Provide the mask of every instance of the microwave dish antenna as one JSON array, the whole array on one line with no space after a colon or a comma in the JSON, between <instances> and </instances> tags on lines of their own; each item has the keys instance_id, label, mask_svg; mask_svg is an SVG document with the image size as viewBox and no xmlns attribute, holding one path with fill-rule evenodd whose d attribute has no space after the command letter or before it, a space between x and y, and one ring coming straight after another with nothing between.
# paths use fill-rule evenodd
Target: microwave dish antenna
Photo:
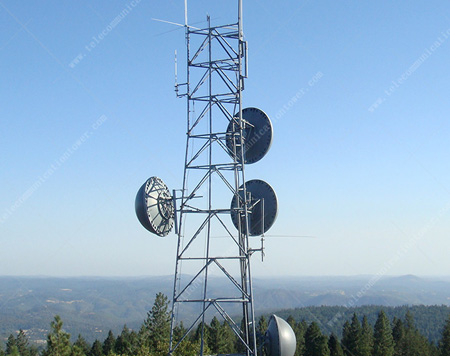
<instances>
[{"instance_id":1,"label":"microwave dish antenna","mask_svg":"<svg viewBox=\"0 0 450 356\"><path fill-rule=\"evenodd\" d=\"M239 128L239 119L238 115L231 119L227 128L226 139L226 144L232 157L235 156L239 163L241 160L241 147L244 147L244 162L247 164L252 164L262 159L266 154L270 148L272 142L273 132L272 124L268 116L265 112L258 108L250 107L242 110L243 130L243 142L240 142Z\"/></svg>"},{"instance_id":2,"label":"microwave dish antenna","mask_svg":"<svg viewBox=\"0 0 450 356\"><path fill-rule=\"evenodd\" d=\"M138 191L135 201L135 210L139 221L147 230L161 237L167 236L174 226L174 206L173 199L168 188L160 178L156 177L151 177L144 183Z\"/></svg>"},{"instance_id":3,"label":"microwave dish antenna","mask_svg":"<svg viewBox=\"0 0 450 356\"><path fill-rule=\"evenodd\" d=\"M255 179L246 182L245 187L247 198L246 200L249 205L248 223L250 236L256 236L261 235L268 231L275 221L278 213L278 202L276 194L272 187L269 184L262 180ZM239 189L239 205L237 195L234 195L231 204L231 218L237 230L240 226L245 228L245 217L242 210L237 207L245 205L244 198L244 185L241 185ZM241 221L239 223L239 216Z\"/></svg>"}]
</instances>

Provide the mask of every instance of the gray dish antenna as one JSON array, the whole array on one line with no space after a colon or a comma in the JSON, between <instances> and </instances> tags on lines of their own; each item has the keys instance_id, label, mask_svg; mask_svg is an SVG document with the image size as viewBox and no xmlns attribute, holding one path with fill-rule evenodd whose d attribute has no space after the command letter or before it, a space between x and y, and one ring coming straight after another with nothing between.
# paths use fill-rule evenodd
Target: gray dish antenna
<instances>
[{"instance_id":1,"label":"gray dish antenna","mask_svg":"<svg viewBox=\"0 0 450 356\"><path fill-rule=\"evenodd\" d=\"M272 142L273 132L273 128L270 120L267 114L258 108L250 107L242 110L242 115L244 126L243 131L244 145L244 163L249 164L257 162L264 157L270 148ZM236 159L239 163L241 160L241 145L239 133L239 117L234 117L229 123L227 129L226 144L232 157L236 154Z\"/></svg>"},{"instance_id":2,"label":"gray dish antenna","mask_svg":"<svg viewBox=\"0 0 450 356\"><path fill-rule=\"evenodd\" d=\"M247 202L250 203L249 208L250 206L248 217L249 235L254 236L261 235L268 231L275 221L278 210L278 203L276 193L270 185L264 181L256 179L245 182L245 186L248 197ZM235 226L239 231L239 215L241 218L241 228L244 233L245 231L245 218L242 209L238 209L238 195L234 195L231 204L231 218ZM239 206L242 207L244 199L243 198L243 184L239 189Z\"/></svg>"},{"instance_id":3,"label":"gray dish antenna","mask_svg":"<svg viewBox=\"0 0 450 356\"><path fill-rule=\"evenodd\" d=\"M266 352L267 356L293 356L295 352L296 348L296 339L295 334L290 325L284 320L275 315L272 315L269 321L268 328L266 332L265 337L264 345Z\"/></svg>"},{"instance_id":4,"label":"gray dish antenna","mask_svg":"<svg viewBox=\"0 0 450 356\"><path fill-rule=\"evenodd\" d=\"M136 214L141 224L149 231L161 237L167 236L174 226L174 202L169 190L162 180L157 177L151 177L143 184L136 195L135 206Z\"/></svg>"}]
</instances>

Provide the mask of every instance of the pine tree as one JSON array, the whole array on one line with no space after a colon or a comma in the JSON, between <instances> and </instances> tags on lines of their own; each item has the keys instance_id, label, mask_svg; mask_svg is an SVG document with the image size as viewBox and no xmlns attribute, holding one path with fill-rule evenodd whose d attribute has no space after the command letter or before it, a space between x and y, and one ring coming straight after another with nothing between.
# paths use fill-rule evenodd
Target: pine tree
<instances>
[{"instance_id":1,"label":"pine tree","mask_svg":"<svg viewBox=\"0 0 450 356\"><path fill-rule=\"evenodd\" d=\"M109 330L107 338L105 339L103 343L102 350L104 355L107 356L115 351L115 347L116 339L112 331L110 330Z\"/></svg>"},{"instance_id":2,"label":"pine tree","mask_svg":"<svg viewBox=\"0 0 450 356\"><path fill-rule=\"evenodd\" d=\"M439 348L440 356L450 356L450 316L449 316L446 322L442 333L442 337L439 344Z\"/></svg>"},{"instance_id":3,"label":"pine tree","mask_svg":"<svg viewBox=\"0 0 450 356\"><path fill-rule=\"evenodd\" d=\"M129 352L130 346L128 342L122 334L117 337L115 345L115 353L116 353L120 355L129 355Z\"/></svg>"},{"instance_id":4,"label":"pine tree","mask_svg":"<svg viewBox=\"0 0 450 356\"><path fill-rule=\"evenodd\" d=\"M10 347L9 352L8 354L7 352L7 356L21 356L18 350L18 349L17 345L14 345Z\"/></svg>"},{"instance_id":5,"label":"pine tree","mask_svg":"<svg viewBox=\"0 0 450 356\"><path fill-rule=\"evenodd\" d=\"M88 355L90 349L89 345L85 339L79 333L77 340L74 342L73 347L73 353L84 355Z\"/></svg>"},{"instance_id":6,"label":"pine tree","mask_svg":"<svg viewBox=\"0 0 450 356\"><path fill-rule=\"evenodd\" d=\"M137 341L133 339L135 335L131 332L130 331L126 325L124 325L121 334L117 337L115 345L115 352L120 355L133 355L133 344Z\"/></svg>"},{"instance_id":7,"label":"pine tree","mask_svg":"<svg viewBox=\"0 0 450 356\"><path fill-rule=\"evenodd\" d=\"M229 324L224 320L222 324L224 341L224 346L223 353L226 354L231 354L235 353L234 345L235 343L235 335Z\"/></svg>"},{"instance_id":8,"label":"pine tree","mask_svg":"<svg viewBox=\"0 0 450 356\"><path fill-rule=\"evenodd\" d=\"M341 344L344 352L344 355L349 355L347 345L348 344L350 343L349 338L350 340L351 336L350 324L348 320L346 320L343 325L342 336Z\"/></svg>"},{"instance_id":9,"label":"pine tree","mask_svg":"<svg viewBox=\"0 0 450 356\"><path fill-rule=\"evenodd\" d=\"M286 322L290 325L293 330L294 327L296 322L295 321L294 317L291 315L290 314L286 320Z\"/></svg>"},{"instance_id":10,"label":"pine tree","mask_svg":"<svg viewBox=\"0 0 450 356\"><path fill-rule=\"evenodd\" d=\"M143 355L146 353L150 353L150 350L149 333L144 324L142 324L139 331L137 335L137 353L141 355Z\"/></svg>"},{"instance_id":11,"label":"pine tree","mask_svg":"<svg viewBox=\"0 0 450 356\"><path fill-rule=\"evenodd\" d=\"M202 327L203 329L203 337L206 341L208 339L209 335L209 327L206 323L204 324L201 322L200 321L197 325L197 329L196 327L194 334L193 332L192 340L199 341L201 340L202 336Z\"/></svg>"},{"instance_id":12,"label":"pine tree","mask_svg":"<svg viewBox=\"0 0 450 356\"><path fill-rule=\"evenodd\" d=\"M364 315L361 328L361 336L359 348L360 354L362 356L370 356L372 355L373 343L373 330L371 326L368 322L368 318Z\"/></svg>"},{"instance_id":13,"label":"pine tree","mask_svg":"<svg viewBox=\"0 0 450 356\"><path fill-rule=\"evenodd\" d=\"M306 331L305 336L305 355L312 356L330 356L330 352L328 346L328 338L322 334L321 330L316 322L312 322Z\"/></svg>"},{"instance_id":14,"label":"pine tree","mask_svg":"<svg viewBox=\"0 0 450 356\"><path fill-rule=\"evenodd\" d=\"M339 341L336 335L332 334L331 334L329 339L328 341L328 345L330 352L330 356L344 356L344 353L341 346Z\"/></svg>"},{"instance_id":15,"label":"pine tree","mask_svg":"<svg viewBox=\"0 0 450 356\"><path fill-rule=\"evenodd\" d=\"M290 316L286 319L286 321L291 327L296 337L296 349L294 355L295 356L302 356L304 353L304 347L305 341L304 336L308 326L306 323L297 323L292 315L288 315Z\"/></svg>"},{"instance_id":16,"label":"pine tree","mask_svg":"<svg viewBox=\"0 0 450 356\"><path fill-rule=\"evenodd\" d=\"M430 353L429 351L429 356L440 356L439 349L438 345L435 345L434 342L430 342L429 347Z\"/></svg>"},{"instance_id":17,"label":"pine tree","mask_svg":"<svg viewBox=\"0 0 450 356\"><path fill-rule=\"evenodd\" d=\"M184 326L183 321L182 321L174 327L173 334L174 342L176 343L181 340L181 339L185 334L187 330L186 329Z\"/></svg>"},{"instance_id":18,"label":"pine tree","mask_svg":"<svg viewBox=\"0 0 450 356\"><path fill-rule=\"evenodd\" d=\"M189 356L197 354L200 348L200 343L191 339L194 339L189 337L190 336L186 336L182 342L178 345L175 351L175 356ZM185 334L187 330L184 326L182 320L179 325L175 325L173 333L173 342L172 347L174 347L181 339Z\"/></svg>"},{"instance_id":19,"label":"pine tree","mask_svg":"<svg viewBox=\"0 0 450 356\"><path fill-rule=\"evenodd\" d=\"M82 348L80 346L76 345L72 345L71 356L86 356L86 353L84 353Z\"/></svg>"},{"instance_id":20,"label":"pine tree","mask_svg":"<svg viewBox=\"0 0 450 356\"><path fill-rule=\"evenodd\" d=\"M395 356L403 356L404 354L403 350L404 346L405 330L403 323L401 319L395 317L393 321L393 327L392 332L395 345L394 348L395 352Z\"/></svg>"},{"instance_id":21,"label":"pine tree","mask_svg":"<svg viewBox=\"0 0 450 356\"><path fill-rule=\"evenodd\" d=\"M414 323L414 318L411 312L408 310L405 315L405 320L404 322L406 331L407 330L416 330L415 321Z\"/></svg>"},{"instance_id":22,"label":"pine tree","mask_svg":"<svg viewBox=\"0 0 450 356\"><path fill-rule=\"evenodd\" d=\"M224 331L223 326L215 316L214 316L210 324L208 339L208 346L211 351L216 354L223 353L224 353L224 349L226 345L224 337Z\"/></svg>"},{"instance_id":23,"label":"pine tree","mask_svg":"<svg viewBox=\"0 0 450 356\"><path fill-rule=\"evenodd\" d=\"M15 338L13 334L10 334L7 340L6 347L6 355L11 355L13 351L17 350L16 338Z\"/></svg>"},{"instance_id":24,"label":"pine tree","mask_svg":"<svg viewBox=\"0 0 450 356\"><path fill-rule=\"evenodd\" d=\"M426 338L422 335L420 333L415 326L414 319L410 311L407 311L404 322L399 319L394 320L394 324L393 335L395 343L395 355L402 356L414 356L429 355L431 351L430 348L430 344Z\"/></svg>"},{"instance_id":25,"label":"pine tree","mask_svg":"<svg viewBox=\"0 0 450 356\"><path fill-rule=\"evenodd\" d=\"M137 352L138 347L139 345L139 341L138 334L133 330L131 330L129 334L130 351L130 355L134 356Z\"/></svg>"},{"instance_id":26,"label":"pine tree","mask_svg":"<svg viewBox=\"0 0 450 356\"><path fill-rule=\"evenodd\" d=\"M199 322L195 331L192 335L191 340L190 338L191 344L187 346L190 347L194 351L189 354L185 355L190 356L194 354L199 354L199 353L201 346L202 325L202 321L200 324ZM203 327L203 338L204 342L203 347L203 354L207 355L211 353L209 349L208 344L206 341L209 337L209 326L205 323Z\"/></svg>"},{"instance_id":27,"label":"pine tree","mask_svg":"<svg viewBox=\"0 0 450 356\"><path fill-rule=\"evenodd\" d=\"M28 340L28 338L25 333L21 328L16 338L16 343L18 351L21 356L30 356L30 348Z\"/></svg>"},{"instance_id":28,"label":"pine tree","mask_svg":"<svg viewBox=\"0 0 450 356\"><path fill-rule=\"evenodd\" d=\"M245 345L242 342L238 337L235 337L235 345L234 347L236 352L239 353L245 353L246 347L245 349ZM241 337L245 340L244 334L246 326L243 318L241 321L240 329L242 333Z\"/></svg>"},{"instance_id":29,"label":"pine tree","mask_svg":"<svg viewBox=\"0 0 450 356\"><path fill-rule=\"evenodd\" d=\"M47 345L45 349L42 354L44 356L70 356L72 350L70 342L70 335L62 330L63 323L59 315L56 315L54 319L51 323L51 331L47 337Z\"/></svg>"},{"instance_id":30,"label":"pine tree","mask_svg":"<svg viewBox=\"0 0 450 356\"><path fill-rule=\"evenodd\" d=\"M346 351L350 354L348 355L357 356L361 356L360 348L361 344L361 334L362 332L361 325L357 316L355 312L352 317L352 318L350 326L350 334L348 338L347 337L346 347Z\"/></svg>"},{"instance_id":31,"label":"pine tree","mask_svg":"<svg viewBox=\"0 0 450 356\"><path fill-rule=\"evenodd\" d=\"M305 320L302 320L302 321L296 324L294 331L296 338L296 350L294 356L304 356L305 354L305 338L306 330L308 329L308 325Z\"/></svg>"},{"instance_id":32,"label":"pine tree","mask_svg":"<svg viewBox=\"0 0 450 356\"><path fill-rule=\"evenodd\" d=\"M396 345L398 345L404 337L405 331L404 325L402 320L396 317L394 317L393 321L393 325L392 332L394 341Z\"/></svg>"},{"instance_id":33,"label":"pine tree","mask_svg":"<svg viewBox=\"0 0 450 356\"><path fill-rule=\"evenodd\" d=\"M351 323L348 323L348 321L344 324L342 342L342 347L345 355L350 356L361 356L360 351L362 331L360 322L355 312L352 317Z\"/></svg>"},{"instance_id":34,"label":"pine tree","mask_svg":"<svg viewBox=\"0 0 450 356\"><path fill-rule=\"evenodd\" d=\"M167 353L169 345L170 327L170 323L169 302L167 296L160 292L156 296L152 309L147 314L147 318L144 323L143 328L148 340L148 344L151 350L156 351L162 351L161 349L167 344Z\"/></svg>"},{"instance_id":35,"label":"pine tree","mask_svg":"<svg viewBox=\"0 0 450 356\"><path fill-rule=\"evenodd\" d=\"M266 319L264 315L261 315L257 323L256 329L257 337L257 345L258 349L263 344L266 331L267 331L268 325L267 319Z\"/></svg>"},{"instance_id":36,"label":"pine tree","mask_svg":"<svg viewBox=\"0 0 450 356\"><path fill-rule=\"evenodd\" d=\"M256 329L257 333L263 336L264 336L266 331L267 331L268 326L268 322L264 315L263 315L259 318Z\"/></svg>"},{"instance_id":37,"label":"pine tree","mask_svg":"<svg viewBox=\"0 0 450 356\"><path fill-rule=\"evenodd\" d=\"M33 345L29 348L29 356L39 356L40 354L40 353L37 346Z\"/></svg>"},{"instance_id":38,"label":"pine tree","mask_svg":"<svg viewBox=\"0 0 450 356\"><path fill-rule=\"evenodd\" d=\"M88 354L88 356L103 356L103 349L102 344L99 340L95 340Z\"/></svg>"},{"instance_id":39,"label":"pine tree","mask_svg":"<svg viewBox=\"0 0 450 356\"><path fill-rule=\"evenodd\" d=\"M388 319L386 315L383 310L381 310L376 321L374 329L374 341L373 356L394 356L394 342L391 327Z\"/></svg>"},{"instance_id":40,"label":"pine tree","mask_svg":"<svg viewBox=\"0 0 450 356\"><path fill-rule=\"evenodd\" d=\"M201 346L201 340L195 340L194 338L190 339L186 338L179 346L175 351L175 355L178 356L186 356L199 355L199 353ZM212 353L209 349L207 343L205 342L203 346L203 354L205 355L209 355Z\"/></svg>"}]
</instances>

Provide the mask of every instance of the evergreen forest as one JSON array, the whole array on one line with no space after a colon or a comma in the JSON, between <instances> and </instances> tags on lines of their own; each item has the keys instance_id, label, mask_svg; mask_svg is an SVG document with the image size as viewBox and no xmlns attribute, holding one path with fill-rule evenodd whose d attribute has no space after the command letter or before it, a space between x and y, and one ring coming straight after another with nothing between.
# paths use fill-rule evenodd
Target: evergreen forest
<instances>
[{"instance_id":1,"label":"evergreen forest","mask_svg":"<svg viewBox=\"0 0 450 356\"><path fill-rule=\"evenodd\" d=\"M333 332L329 335L323 332L320 322L299 320L290 314L286 320L294 330L297 341L296 356L450 356L450 316L448 316L438 342L430 341L416 326L413 313L408 309L403 318L394 317L391 320L381 306L374 324L369 321L367 315L359 315L355 313L345 321L339 335ZM39 348L31 344L23 330L9 336L4 349L0 349L0 356L166 356L169 345L170 321L169 300L163 293L158 293L151 309L139 330L131 330L125 325L120 334L116 335L110 330L105 340L95 340L91 345L81 334L72 342L71 335L64 330L62 319L57 314L50 325L51 328L44 346ZM192 356L197 354L200 348L202 327L204 331L204 355L243 353L242 346L225 321L221 322L214 316L209 324L199 325L180 343L174 354L178 356ZM256 326L260 349L260 353L264 354L262 334L263 336L268 326L268 316L260 316ZM174 341L176 344L187 331L181 322L174 330Z\"/></svg>"}]
</instances>

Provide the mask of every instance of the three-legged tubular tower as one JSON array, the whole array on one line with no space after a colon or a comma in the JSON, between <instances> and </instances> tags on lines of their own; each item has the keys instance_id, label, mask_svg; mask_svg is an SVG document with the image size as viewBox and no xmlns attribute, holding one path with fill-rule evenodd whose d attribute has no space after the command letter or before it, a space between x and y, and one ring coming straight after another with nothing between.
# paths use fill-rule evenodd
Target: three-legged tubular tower
<instances>
[{"instance_id":1,"label":"three-legged tubular tower","mask_svg":"<svg viewBox=\"0 0 450 356\"><path fill-rule=\"evenodd\" d=\"M177 96L187 98L187 136L183 184L180 196L174 198L176 205L176 231L178 239L172 309L170 345L169 355L173 354L189 333L195 329L201 331L200 356L204 353L205 318L215 313L233 330L241 344L241 352L257 356L254 308L250 264L252 249L248 246L249 232L248 219L251 209L245 186L244 151L241 147L244 143L243 131L245 126L242 116L242 93L247 71L246 43L243 38L242 19L242 0L237 0L238 22L222 26L212 26L208 16L208 28L198 29L188 25L186 9L187 83L176 84ZM175 341L174 330L177 325L177 315L181 308L187 308L194 317L185 334ZM207 279L213 272L225 276L230 287L225 290L216 290ZM229 229L229 217L232 212L239 215L237 231ZM229 314L242 309L242 321L233 320ZM232 132L226 129L233 119L237 128ZM191 275L182 275L180 267L187 268ZM216 235L226 235L226 241L214 239ZM229 205L234 195L238 206ZM235 144L227 146L227 138Z\"/></svg>"}]
</instances>

